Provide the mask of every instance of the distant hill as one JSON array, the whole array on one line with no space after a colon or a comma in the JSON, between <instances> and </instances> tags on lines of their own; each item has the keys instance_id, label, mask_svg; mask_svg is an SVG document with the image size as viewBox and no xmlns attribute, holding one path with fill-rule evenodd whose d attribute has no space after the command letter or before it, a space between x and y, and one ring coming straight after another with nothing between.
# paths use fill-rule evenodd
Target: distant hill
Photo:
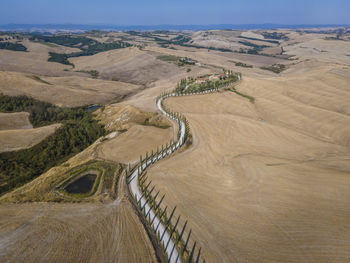
<instances>
[{"instance_id":1,"label":"distant hill","mask_svg":"<svg viewBox=\"0 0 350 263\"><path fill-rule=\"evenodd\" d=\"M240 30L263 29L285 29L308 28L342 27L348 27L350 25L330 24L287 25L273 24L243 24L239 25L229 24L207 25L127 25L123 26L115 25L94 25L72 24L5 24L0 26L0 31L9 31L32 32L82 32L92 30L124 31L133 30L147 31L158 30L172 30L181 31L188 30L192 31L215 30Z\"/></svg>"}]
</instances>

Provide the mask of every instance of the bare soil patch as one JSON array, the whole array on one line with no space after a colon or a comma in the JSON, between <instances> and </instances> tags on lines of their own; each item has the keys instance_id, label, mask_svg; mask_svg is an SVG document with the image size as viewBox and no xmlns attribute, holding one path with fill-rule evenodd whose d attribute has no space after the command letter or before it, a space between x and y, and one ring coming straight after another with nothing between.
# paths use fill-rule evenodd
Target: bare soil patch
<instances>
[{"instance_id":1,"label":"bare soil patch","mask_svg":"<svg viewBox=\"0 0 350 263\"><path fill-rule=\"evenodd\" d=\"M29 129L33 128L28 118L29 117L29 113L25 112L18 112L16 113L0 113L0 131L3 130L23 129Z\"/></svg>"},{"instance_id":2,"label":"bare soil patch","mask_svg":"<svg viewBox=\"0 0 350 263\"><path fill-rule=\"evenodd\" d=\"M350 126L348 108L344 103L350 97L349 79L328 72L333 67L313 69L305 73L276 78L257 79L244 77L242 84L236 89L257 99L254 104L236 94L227 92L219 94L167 99L166 104L172 109L184 113L189 120L194 136L193 148L157 164L148 171L148 176L161 191L167 193L167 199L164 205L177 206L179 213L189 219L195 238L203 248L203 255L207 261L233 262L327 262L331 261L346 262L350 259L350 232L346 230L350 224L348 202L350 198L349 162L350 158L349 143Z\"/></svg>"},{"instance_id":3,"label":"bare soil patch","mask_svg":"<svg viewBox=\"0 0 350 263\"><path fill-rule=\"evenodd\" d=\"M156 262L154 249L134 209L125 195L126 189L118 188L118 199L112 203L106 204L68 204L48 203L14 204L0 204L0 261L5 262L110 262ZM120 184L125 185L125 182Z\"/></svg>"},{"instance_id":4,"label":"bare soil patch","mask_svg":"<svg viewBox=\"0 0 350 263\"><path fill-rule=\"evenodd\" d=\"M0 152L15 151L17 150L29 148L37 144L43 140L48 136L54 133L56 129L62 125L60 124L52 124L52 125L31 129L14 129L0 130Z\"/></svg>"},{"instance_id":5,"label":"bare soil patch","mask_svg":"<svg viewBox=\"0 0 350 263\"><path fill-rule=\"evenodd\" d=\"M19 95L26 95L40 100L45 101L61 106L71 107L92 104L96 104L117 101L141 88L140 86L122 82L114 81L99 80L86 77L73 76L69 77L48 77L40 76L40 82L31 75L27 75L22 73L10 72L0 72L0 91L4 94L12 96Z\"/></svg>"}]
</instances>

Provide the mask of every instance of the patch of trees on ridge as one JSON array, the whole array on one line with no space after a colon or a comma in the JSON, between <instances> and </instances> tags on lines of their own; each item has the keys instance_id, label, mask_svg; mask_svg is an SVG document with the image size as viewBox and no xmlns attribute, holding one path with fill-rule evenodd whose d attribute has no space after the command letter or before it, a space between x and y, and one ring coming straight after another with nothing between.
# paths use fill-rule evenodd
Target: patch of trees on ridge
<instances>
[{"instance_id":1,"label":"patch of trees on ridge","mask_svg":"<svg viewBox=\"0 0 350 263\"><path fill-rule=\"evenodd\" d=\"M288 41L289 39L289 38L286 33L278 32L271 32L273 33L267 32L263 32L260 34L264 36L264 38L268 39L272 39Z\"/></svg>"},{"instance_id":2,"label":"patch of trees on ridge","mask_svg":"<svg viewBox=\"0 0 350 263\"><path fill-rule=\"evenodd\" d=\"M61 35L48 36L42 35L34 35L28 39L34 41L49 43L53 43L55 44L73 48L77 48L81 49L81 51L68 54L57 53L53 52L49 52L50 57L48 61L61 63L62 64L75 66L67 60L69 59L67 58L85 56L89 56L94 55L101 52L128 47L132 45L122 41L118 41L111 43L102 43L90 38L83 36Z\"/></svg>"},{"instance_id":3,"label":"patch of trees on ridge","mask_svg":"<svg viewBox=\"0 0 350 263\"><path fill-rule=\"evenodd\" d=\"M0 42L0 49L5 49L15 51L25 51L23 52L27 51L27 48L23 45L19 43L4 42Z\"/></svg>"},{"instance_id":4,"label":"patch of trees on ridge","mask_svg":"<svg viewBox=\"0 0 350 263\"><path fill-rule=\"evenodd\" d=\"M13 112L26 111L30 113L30 120L34 127L46 125L59 122L64 125L55 131L55 133L29 149L25 149L17 151L0 153L0 195L24 184L37 177L49 169L62 163L83 150L105 134L104 127L95 120L93 118L92 112L87 112L84 107L72 108L61 108L46 102L39 101L35 99L24 96L18 96L12 97L0 94L0 112Z\"/></svg>"},{"instance_id":5,"label":"patch of trees on ridge","mask_svg":"<svg viewBox=\"0 0 350 263\"><path fill-rule=\"evenodd\" d=\"M176 45L186 47L191 47L199 49L206 49L215 51L228 52L234 52L230 49L226 48L219 48L207 46L196 45L192 44L193 42L191 37L181 34L171 39L164 39L154 35L150 32L149 32L128 31L127 32L128 34L134 36L138 36L152 39L157 42L160 46L164 48L168 48L170 44L171 45Z\"/></svg>"}]
</instances>

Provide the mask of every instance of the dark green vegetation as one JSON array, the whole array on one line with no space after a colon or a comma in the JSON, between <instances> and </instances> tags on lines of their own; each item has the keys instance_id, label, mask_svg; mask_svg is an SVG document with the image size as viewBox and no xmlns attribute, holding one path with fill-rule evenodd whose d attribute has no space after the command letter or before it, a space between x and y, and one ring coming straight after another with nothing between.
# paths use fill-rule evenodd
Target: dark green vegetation
<instances>
[{"instance_id":1,"label":"dark green vegetation","mask_svg":"<svg viewBox=\"0 0 350 263\"><path fill-rule=\"evenodd\" d=\"M68 54L64 54L52 52L49 53L50 57L48 61L61 63L62 64L75 66L67 60L69 59L67 58L85 56L89 56L94 55L98 53L110 50L123 48L132 46L131 44L122 41L118 41L111 43L102 43L90 38L84 36L62 35L47 36L43 35L35 35L29 38L31 41L35 41L43 43L53 43L55 44L73 48L79 48L81 51Z\"/></svg>"},{"instance_id":2,"label":"dark green vegetation","mask_svg":"<svg viewBox=\"0 0 350 263\"><path fill-rule=\"evenodd\" d=\"M236 64L234 65L237 66L247 68L253 68L253 66L251 65L246 64L241 62L237 62L231 61Z\"/></svg>"},{"instance_id":3,"label":"dark green vegetation","mask_svg":"<svg viewBox=\"0 0 350 263\"><path fill-rule=\"evenodd\" d=\"M244 39L257 41L271 43L275 44L279 44L279 41L273 40L262 39L254 38L249 37L239 36L239 38Z\"/></svg>"},{"instance_id":4,"label":"dark green vegetation","mask_svg":"<svg viewBox=\"0 0 350 263\"><path fill-rule=\"evenodd\" d=\"M195 65L196 61L186 57L180 57L169 55L161 55L163 56L158 56L157 59L168 62L172 62L176 64L177 66L181 67L185 65Z\"/></svg>"},{"instance_id":5,"label":"dark green vegetation","mask_svg":"<svg viewBox=\"0 0 350 263\"><path fill-rule=\"evenodd\" d=\"M286 66L282 64L275 64L271 66L261 67L261 69L268 70L273 72L277 74L278 74L285 70L286 68Z\"/></svg>"},{"instance_id":6,"label":"dark green vegetation","mask_svg":"<svg viewBox=\"0 0 350 263\"><path fill-rule=\"evenodd\" d=\"M46 81L42 79L38 76L34 75L31 76L32 79L44 84L50 85L54 85L53 84Z\"/></svg>"},{"instance_id":7,"label":"dark green vegetation","mask_svg":"<svg viewBox=\"0 0 350 263\"><path fill-rule=\"evenodd\" d=\"M41 101L25 96L17 96L11 97L0 93L0 112L18 112L25 111L30 113L29 119L34 127L38 127L68 120L80 121L87 117L84 107L72 108L61 108L46 102Z\"/></svg>"},{"instance_id":8,"label":"dark green vegetation","mask_svg":"<svg viewBox=\"0 0 350 263\"><path fill-rule=\"evenodd\" d=\"M45 45L49 47L57 47L57 45L52 43L41 41L39 41L39 43Z\"/></svg>"},{"instance_id":9,"label":"dark green vegetation","mask_svg":"<svg viewBox=\"0 0 350 263\"><path fill-rule=\"evenodd\" d=\"M271 32L273 33L267 32L262 32L264 33L260 33L265 37L263 38L270 39L283 40L288 41L289 39L287 35L288 34L277 32Z\"/></svg>"},{"instance_id":10,"label":"dark green vegetation","mask_svg":"<svg viewBox=\"0 0 350 263\"><path fill-rule=\"evenodd\" d=\"M100 137L105 134L104 128L94 120L91 112L86 112L84 107L76 108L61 108L49 103L43 102L23 96L10 97L0 94L0 111L5 112L13 112L26 111L30 113L30 120L34 127L46 125L59 122L63 124L62 128L57 129L55 133L29 149L25 149L13 152L0 153L0 194L22 185L38 176L52 167L60 164L86 148Z\"/></svg>"},{"instance_id":11,"label":"dark green vegetation","mask_svg":"<svg viewBox=\"0 0 350 263\"><path fill-rule=\"evenodd\" d=\"M0 42L0 49L5 49L15 51L27 51L27 48L21 44L17 43L5 42Z\"/></svg>"},{"instance_id":12,"label":"dark green vegetation","mask_svg":"<svg viewBox=\"0 0 350 263\"><path fill-rule=\"evenodd\" d=\"M244 94L238 91L234 88L233 88L230 90L240 96L245 97L243 98L249 99L250 102L253 103L255 102L255 98L251 96Z\"/></svg>"},{"instance_id":13,"label":"dark green vegetation","mask_svg":"<svg viewBox=\"0 0 350 263\"><path fill-rule=\"evenodd\" d=\"M162 56L158 56L157 59L168 62L176 62L180 60L180 57L176 56L168 55L160 55Z\"/></svg>"},{"instance_id":14,"label":"dark green vegetation","mask_svg":"<svg viewBox=\"0 0 350 263\"><path fill-rule=\"evenodd\" d=\"M238 41L238 43L239 43L252 48L256 50L258 51L256 52L258 52L265 48L270 47L266 45L259 45L246 41Z\"/></svg>"},{"instance_id":15,"label":"dark green vegetation","mask_svg":"<svg viewBox=\"0 0 350 263\"><path fill-rule=\"evenodd\" d=\"M171 39L167 39L161 38L156 35L153 34L153 32L145 32L129 31L125 33L127 33L133 36L140 36L142 37L151 39L155 41L162 47L167 48L171 48L170 45L176 45L186 47L190 47L200 49L205 49L224 52L233 52L231 49L223 48L210 47L197 45L192 44L192 41L193 42L191 37L183 34L180 34L175 37Z\"/></svg>"},{"instance_id":16,"label":"dark green vegetation","mask_svg":"<svg viewBox=\"0 0 350 263\"><path fill-rule=\"evenodd\" d=\"M69 194L85 194L90 192L91 191L97 177L97 175L95 174L89 173L81 177L67 186L65 189Z\"/></svg>"},{"instance_id":17,"label":"dark green vegetation","mask_svg":"<svg viewBox=\"0 0 350 263\"><path fill-rule=\"evenodd\" d=\"M52 52L49 52L50 57L49 57L48 61L51 62L55 62L67 65L75 66L67 60L69 59L67 58L71 57L67 54L64 54Z\"/></svg>"},{"instance_id":18,"label":"dark green vegetation","mask_svg":"<svg viewBox=\"0 0 350 263\"><path fill-rule=\"evenodd\" d=\"M91 70L87 71L83 70L81 70L76 72L80 72L90 74L93 79L97 79L99 75L99 72L96 70Z\"/></svg>"},{"instance_id":19,"label":"dark green vegetation","mask_svg":"<svg viewBox=\"0 0 350 263\"><path fill-rule=\"evenodd\" d=\"M198 79L202 79L204 81L201 83L196 83L196 80L192 78L184 79L182 79L175 90L176 93L192 93L205 91L211 89L215 89L223 87L229 84L238 80L238 77L234 74L230 73L229 75L224 74L217 79L210 80L208 75L202 76Z\"/></svg>"}]
</instances>

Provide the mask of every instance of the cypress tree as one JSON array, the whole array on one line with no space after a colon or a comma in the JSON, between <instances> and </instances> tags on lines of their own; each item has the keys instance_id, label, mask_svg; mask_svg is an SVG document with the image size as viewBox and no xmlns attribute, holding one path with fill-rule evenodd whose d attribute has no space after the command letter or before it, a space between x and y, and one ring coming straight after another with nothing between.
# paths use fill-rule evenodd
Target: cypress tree
<instances>
[{"instance_id":1,"label":"cypress tree","mask_svg":"<svg viewBox=\"0 0 350 263\"><path fill-rule=\"evenodd\" d=\"M189 257L189 261L187 262L192 262L193 257L195 248L196 246L196 241L195 241L193 246L192 249L191 253Z\"/></svg>"},{"instance_id":2,"label":"cypress tree","mask_svg":"<svg viewBox=\"0 0 350 263\"><path fill-rule=\"evenodd\" d=\"M201 252L201 248L200 248L195 262L198 263L199 263L199 260Z\"/></svg>"},{"instance_id":3,"label":"cypress tree","mask_svg":"<svg viewBox=\"0 0 350 263\"><path fill-rule=\"evenodd\" d=\"M182 252L182 256L183 256L185 251L186 251L187 247L191 234L192 230L190 228L190 231L187 237L184 247Z\"/></svg>"}]
</instances>

